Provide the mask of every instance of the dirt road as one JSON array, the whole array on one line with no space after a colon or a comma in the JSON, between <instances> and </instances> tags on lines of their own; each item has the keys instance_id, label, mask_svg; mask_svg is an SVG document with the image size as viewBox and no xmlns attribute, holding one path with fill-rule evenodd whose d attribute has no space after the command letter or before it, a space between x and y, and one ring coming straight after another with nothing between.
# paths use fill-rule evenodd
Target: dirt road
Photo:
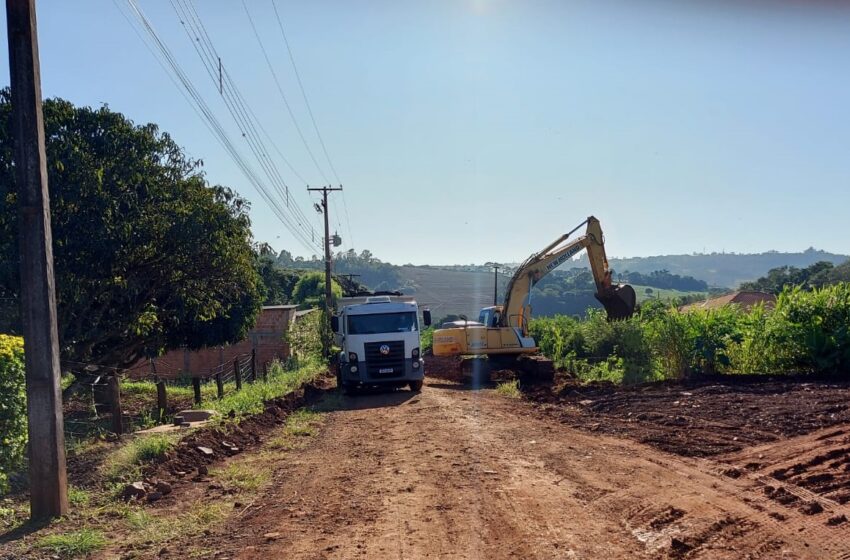
<instances>
[{"instance_id":1,"label":"dirt road","mask_svg":"<svg viewBox=\"0 0 850 560\"><path fill-rule=\"evenodd\" d=\"M275 472L273 488L243 514L228 523L226 532L212 537L221 554L247 559L292 558L698 558L850 558L850 523L841 523L840 515L850 516L849 507L819 496L824 511L810 513L776 499L777 484L769 484L757 473L730 471L729 464L715 459L677 457L633 441L575 429L535 410L529 403L501 397L490 390L471 391L462 386L432 380L419 395L404 391L339 399L316 440ZM797 505L816 496L796 485L781 489L798 498Z\"/></svg>"}]
</instances>

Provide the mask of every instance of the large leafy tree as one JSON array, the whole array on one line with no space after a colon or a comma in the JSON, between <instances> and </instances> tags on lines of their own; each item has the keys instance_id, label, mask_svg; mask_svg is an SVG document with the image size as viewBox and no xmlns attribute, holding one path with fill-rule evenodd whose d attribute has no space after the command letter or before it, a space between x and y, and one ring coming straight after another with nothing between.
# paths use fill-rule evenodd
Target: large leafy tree
<instances>
[{"instance_id":1,"label":"large leafy tree","mask_svg":"<svg viewBox=\"0 0 850 560\"><path fill-rule=\"evenodd\" d=\"M207 185L200 169L201 162L188 158L174 141L152 124L137 126L121 114L105 108L76 107L65 100L53 99L44 103L46 145L49 176L60 345L63 360L122 366L148 355L184 345L191 348L224 343L242 338L255 320L261 303L260 280L256 269L246 202L226 187ZM0 332L19 332L19 323L13 315L19 289L17 229L18 208L13 167L9 91L0 89L0 312Z\"/></svg>"},{"instance_id":2,"label":"large leafy tree","mask_svg":"<svg viewBox=\"0 0 850 560\"><path fill-rule=\"evenodd\" d=\"M294 287L292 297L295 302L299 304L305 304L313 306L324 304L325 288L325 274L318 272L309 272L300 277ZM332 298L336 300L342 297L342 289L336 280L331 280L331 286Z\"/></svg>"}]
</instances>

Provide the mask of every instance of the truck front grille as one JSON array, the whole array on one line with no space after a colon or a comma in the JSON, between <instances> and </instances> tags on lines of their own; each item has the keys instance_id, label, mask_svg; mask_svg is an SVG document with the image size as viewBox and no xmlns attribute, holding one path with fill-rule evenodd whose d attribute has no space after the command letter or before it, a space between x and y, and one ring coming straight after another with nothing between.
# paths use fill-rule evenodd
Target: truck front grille
<instances>
[{"instance_id":1,"label":"truck front grille","mask_svg":"<svg viewBox=\"0 0 850 560\"><path fill-rule=\"evenodd\" d=\"M404 370L405 350L403 341L389 341L387 342L374 342L365 344L365 352L366 368L368 376L374 378L387 378L400 377L404 375ZM387 354L380 353L382 345L388 347L389 351Z\"/></svg>"}]
</instances>

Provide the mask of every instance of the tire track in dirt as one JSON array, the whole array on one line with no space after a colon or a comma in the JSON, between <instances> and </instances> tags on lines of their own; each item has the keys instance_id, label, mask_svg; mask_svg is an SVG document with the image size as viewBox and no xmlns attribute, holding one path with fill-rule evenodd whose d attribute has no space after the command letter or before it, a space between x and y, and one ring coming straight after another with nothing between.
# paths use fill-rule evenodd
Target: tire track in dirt
<instances>
[{"instance_id":1,"label":"tire track in dirt","mask_svg":"<svg viewBox=\"0 0 850 560\"><path fill-rule=\"evenodd\" d=\"M491 391L470 391L457 385L430 382L420 395L403 391L343 398L314 442L276 472L271 488L244 517L228 521L228 534L215 537L214 546L224 554L246 559L287 558L773 558L835 558L847 550L848 528L819 526L815 533L802 514L783 522L770 516L771 507L757 480L724 476L716 461L675 457L638 443L573 429L541 414L526 403L500 398Z\"/></svg>"}]
</instances>

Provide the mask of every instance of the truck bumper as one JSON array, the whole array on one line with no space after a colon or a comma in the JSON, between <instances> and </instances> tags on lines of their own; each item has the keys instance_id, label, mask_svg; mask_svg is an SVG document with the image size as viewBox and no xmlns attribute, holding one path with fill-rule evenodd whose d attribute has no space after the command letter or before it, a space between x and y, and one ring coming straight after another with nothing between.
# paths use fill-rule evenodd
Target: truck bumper
<instances>
[{"instance_id":1,"label":"truck bumper","mask_svg":"<svg viewBox=\"0 0 850 560\"><path fill-rule=\"evenodd\" d=\"M401 385L410 381L424 380L424 359L414 360L409 358L404 360L403 368L395 368L403 371L380 372L381 368L375 365L371 366L363 361L353 362L340 362L340 366L342 379L345 384L358 385L397 384Z\"/></svg>"}]
</instances>

